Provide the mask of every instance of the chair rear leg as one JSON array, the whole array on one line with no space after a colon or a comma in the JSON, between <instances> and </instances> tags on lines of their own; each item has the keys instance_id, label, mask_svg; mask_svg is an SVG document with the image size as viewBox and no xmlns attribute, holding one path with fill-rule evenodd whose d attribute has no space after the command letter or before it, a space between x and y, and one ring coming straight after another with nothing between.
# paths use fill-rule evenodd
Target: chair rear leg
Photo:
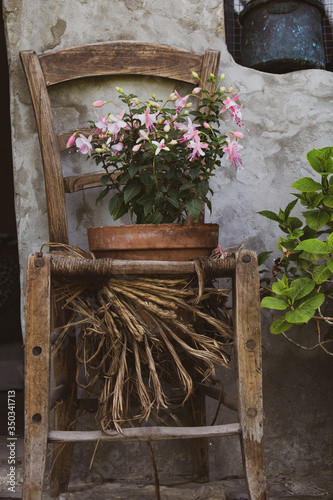
<instances>
[{"instance_id":1,"label":"chair rear leg","mask_svg":"<svg viewBox=\"0 0 333 500\"><path fill-rule=\"evenodd\" d=\"M50 256L40 256L36 255L29 255L27 274L25 330L25 433L23 487L22 500L41 500L42 496L47 450L49 415L50 361L50 313L51 309L50 262Z\"/></svg>"},{"instance_id":2,"label":"chair rear leg","mask_svg":"<svg viewBox=\"0 0 333 500\"><path fill-rule=\"evenodd\" d=\"M59 430L75 430L75 423L77 407L76 386L76 341L75 336L69 335L65 343L58 351L53 361L54 381L55 387L64 385L66 388L66 397L54 407L54 429ZM54 495L67 491L71 473L73 452L74 444L65 443L63 444L54 446L52 455L51 478L51 490ZM66 313L59 308L55 315L55 322L57 325L66 324L67 320Z\"/></svg>"},{"instance_id":3,"label":"chair rear leg","mask_svg":"<svg viewBox=\"0 0 333 500\"><path fill-rule=\"evenodd\" d=\"M268 500L268 494L266 482L263 433L262 369L261 343L259 277L256 252L246 250L239 252L236 256L236 267L234 291L235 355L238 390L238 412L242 430L241 437L241 443L244 467L251 500Z\"/></svg>"}]
</instances>

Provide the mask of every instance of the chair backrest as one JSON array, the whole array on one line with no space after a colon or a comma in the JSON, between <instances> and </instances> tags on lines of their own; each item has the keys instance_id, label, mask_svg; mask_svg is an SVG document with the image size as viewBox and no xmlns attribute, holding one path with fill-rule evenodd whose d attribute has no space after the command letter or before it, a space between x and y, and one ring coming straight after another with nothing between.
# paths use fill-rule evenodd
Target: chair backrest
<instances>
[{"instance_id":1,"label":"chair backrest","mask_svg":"<svg viewBox=\"0 0 333 500\"><path fill-rule=\"evenodd\" d=\"M101 172L64 177L61 162L60 152L65 150L67 141L73 130L56 133L48 91L48 87L67 81L88 77L120 75L137 75L163 77L196 85L197 80L191 75L194 70L205 83L211 73L217 76L221 51L207 50L204 55L170 46L145 43L115 41L113 42L99 43L49 52L39 55L33 50L21 51L20 55L29 88L36 120L44 171L50 242L68 243L68 229L65 194L100 185Z\"/></svg>"}]
</instances>

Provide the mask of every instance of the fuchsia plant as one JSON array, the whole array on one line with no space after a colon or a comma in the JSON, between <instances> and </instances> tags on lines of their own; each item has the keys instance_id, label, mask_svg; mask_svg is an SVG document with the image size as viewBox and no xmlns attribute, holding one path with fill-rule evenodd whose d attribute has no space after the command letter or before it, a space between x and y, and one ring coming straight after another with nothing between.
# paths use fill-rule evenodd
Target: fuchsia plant
<instances>
[{"instance_id":1,"label":"fuchsia plant","mask_svg":"<svg viewBox=\"0 0 333 500\"><path fill-rule=\"evenodd\" d=\"M91 156L106 172L101 179L103 189L97 199L99 201L110 193L109 212L115 220L128 212L136 217L136 223L153 223L184 222L187 211L194 220L198 218L203 201L211 210L209 181L217 166L221 166L221 160L225 152L238 170L242 169L242 162L238 151L243 147L238 142L243 136L243 132L231 131L226 134L220 133L221 117L226 111L237 126L242 127L241 107L237 102L239 94L232 98L228 95L233 92L233 88L226 89L221 85L224 75L217 81L213 74L207 83L213 83L213 91L206 90L198 75L193 72L193 76L199 80L201 86L194 89L191 94L181 97L175 90L164 103L153 95L150 100L140 101L135 94L126 95L122 89L117 88L121 100L126 107L121 106L118 114L110 113L99 115L95 110L96 118L91 124L91 134L87 137L77 132L69 138L67 147L75 146L80 154ZM101 108L110 102L99 100L93 103L94 108ZM196 110L192 109L191 97L200 100Z\"/></svg>"}]
</instances>

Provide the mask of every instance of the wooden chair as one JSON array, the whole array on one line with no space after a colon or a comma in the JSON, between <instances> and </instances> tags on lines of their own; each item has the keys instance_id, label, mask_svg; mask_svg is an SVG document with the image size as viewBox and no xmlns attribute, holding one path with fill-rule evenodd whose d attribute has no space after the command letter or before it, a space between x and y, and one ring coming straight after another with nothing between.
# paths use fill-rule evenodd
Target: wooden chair
<instances>
[{"instance_id":1,"label":"wooden chair","mask_svg":"<svg viewBox=\"0 0 333 500\"><path fill-rule=\"evenodd\" d=\"M196 71L205 82L211 73L218 75L220 51L207 50L204 55L163 45L129 42L108 42L54 51L39 55L34 50L22 51L20 54L30 92L37 125L44 171L50 241L68 244L68 232L65 194L100 185L101 172L64 177L59 153L66 149L66 142L72 131L56 134L47 87L71 80L108 75L145 75L170 78L179 81L196 84L192 71ZM50 364L52 317L55 325L64 319L59 311L54 312L51 306L51 289L52 279L61 275L67 264L48 253L29 255L27 274L25 352L25 444L23 500L41 500L48 442L62 442L66 444L52 466L52 482L55 495L67 489L71 468L73 442L98 440L100 432L81 433L68 427L76 415L75 392L75 340L71 340L65 349L60 350L54 360L53 391L50 390L51 369ZM256 253L243 250L227 262L221 261L219 276L233 276L234 300L235 352L238 387L238 423L228 425L204 426L204 395L198 395L194 406L200 410L192 416L192 427L172 428L125 429L123 435L110 431L102 436L102 440L154 440L195 437L192 453L195 480L208 481L207 437L240 434L244 466L251 500L268 500L264 467L263 427L259 285ZM81 262L80 273L109 275L126 273L139 274L194 272L194 262L180 263L119 261L111 261L101 269L100 261ZM54 429L49 430L49 412L54 407ZM60 398L62 403L54 405ZM63 397L65 388L67 398Z\"/></svg>"}]
</instances>

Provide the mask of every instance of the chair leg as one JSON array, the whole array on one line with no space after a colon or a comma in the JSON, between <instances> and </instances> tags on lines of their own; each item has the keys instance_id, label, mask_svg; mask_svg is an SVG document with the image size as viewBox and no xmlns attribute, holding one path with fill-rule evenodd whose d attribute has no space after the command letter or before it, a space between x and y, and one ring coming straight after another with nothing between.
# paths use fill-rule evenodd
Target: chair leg
<instances>
[{"instance_id":1,"label":"chair leg","mask_svg":"<svg viewBox=\"0 0 333 500\"><path fill-rule=\"evenodd\" d=\"M49 414L50 357L50 260L49 256L30 255L28 261L26 299L26 314L25 321L26 325L25 342L25 434L23 488L22 500L41 500L43 487L47 450Z\"/></svg>"},{"instance_id":2,"label":"chair leg","mask_svg":"<svg viewBox=\"0 0 333 500\"><path fill-rule=\"evenodd\" d=\"M75 422L77 406L76 389L76 338L69 336L65 346L60 348L53 360L54 382L55 387L65 385L67 397L60 403L55 406L54 413L54 429L59 430L75 430ZM73 450L74 445L67 443L59 446L55 445L53 449L51 475L51 490L54 495L67 491L71 473ZM66 313L59 308L55 315L55 319L58 325L62 324L66 324Z\"/></svg>"},{"instance_id":3,"label":"chair leg","mask_svg":"<svg viewBox=\"0 0 333 500\"><path fill-rule=\"evenodd\" d=\"M209 482L209 472L208 449L207 438L195 438L190 440L190 450L192 462L194 480L200 483ZM191 397L187 405L187 426L202 426L206 425L205 393L197 386L195 392Z\"/></svg>"},{"instance_id":4,"label":"chair leg","mask_svg":"<svg viewBox=\"0 0 333 500\"><path fill-rule=\"evenodd\" d=\"M251 500L268 500L268 493L266 484L264 450L263 431L262 369L261 347L260 312L259 278L256 252L246 250L239 252L236 256L236 266L234 290L235 355L238 391L238 409L240 422L242 430L241 437L241 444L245 473Z\"/></svg>"}]
</instances>

